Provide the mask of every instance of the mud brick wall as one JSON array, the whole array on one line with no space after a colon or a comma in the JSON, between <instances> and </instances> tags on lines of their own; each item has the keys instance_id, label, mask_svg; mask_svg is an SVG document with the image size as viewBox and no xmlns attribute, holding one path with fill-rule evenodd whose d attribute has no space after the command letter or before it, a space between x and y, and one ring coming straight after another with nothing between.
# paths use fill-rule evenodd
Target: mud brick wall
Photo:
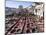
<instances>
[{"instance_id":1,"label":"mud brick wall","mask_svg":"<svg viewBox=\"0 0 46 35\"><path fill-rule=\"evenodd\" d=\"M37 22L38 26L37 24L39 31L40 32L44 32L44 18L42 16L39 20L38 24Z\"/></svg>"}]
</instances>

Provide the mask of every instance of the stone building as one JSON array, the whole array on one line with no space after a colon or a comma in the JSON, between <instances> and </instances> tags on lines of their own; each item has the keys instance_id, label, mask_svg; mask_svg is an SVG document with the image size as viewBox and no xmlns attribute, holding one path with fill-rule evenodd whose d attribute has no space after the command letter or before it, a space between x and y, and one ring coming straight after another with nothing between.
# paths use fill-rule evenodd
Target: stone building
<instances>
[{"instance_id":1,"label":"stone building","mask_svg":"<svg viewBox=\"0 0 46 35\"><path fill-rule=\"evenodd\" d=\"M36 5L34 10L34 14L39 16L42 17L43 17L44 8L44 4L42 3L40 3Z\"/></svg>"}]
</instances>

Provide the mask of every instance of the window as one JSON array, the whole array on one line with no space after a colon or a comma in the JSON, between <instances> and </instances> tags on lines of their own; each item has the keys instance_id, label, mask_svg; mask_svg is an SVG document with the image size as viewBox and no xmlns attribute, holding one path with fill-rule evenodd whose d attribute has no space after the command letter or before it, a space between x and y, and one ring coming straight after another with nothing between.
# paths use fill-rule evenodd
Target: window
<instances>
[{"instance_id":1,"label":"window","mask_svg":"<svg viewBox=\"0 0 46 35\"><path fill-rule=\"evenodd\" d=\"M37 12L37 8L35 11Z\"/></svg>"}]
</instances>

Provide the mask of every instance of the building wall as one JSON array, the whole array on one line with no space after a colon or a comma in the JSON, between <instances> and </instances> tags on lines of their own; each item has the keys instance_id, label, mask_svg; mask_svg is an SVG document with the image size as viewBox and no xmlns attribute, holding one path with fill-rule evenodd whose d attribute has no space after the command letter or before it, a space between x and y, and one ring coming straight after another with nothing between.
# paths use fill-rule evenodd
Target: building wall
<instances>
[{"instance_id":1,"label":"building wall","mask_svg":"<svg viewBox=\"0 0 46 35\"><path fill-rule=\"evenodd\" d=\"M43 10L44 12L43 5L44 4L39 4L41 5L37 5L34 10L34 14L39 16L43 16ZM37 12L37 13L36 14L36 12Z\"/></svg>"}]
</instances>

